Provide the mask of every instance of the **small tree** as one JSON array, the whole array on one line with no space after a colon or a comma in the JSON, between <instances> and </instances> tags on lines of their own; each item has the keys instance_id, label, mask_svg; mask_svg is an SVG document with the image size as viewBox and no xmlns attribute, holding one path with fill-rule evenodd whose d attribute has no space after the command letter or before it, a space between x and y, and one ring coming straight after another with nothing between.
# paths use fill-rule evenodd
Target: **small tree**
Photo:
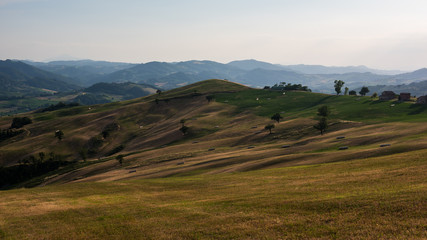
<instances>
[{"instance_id":1,"label":"small tree","mask_svg":"<svg viewBox=\"0 0 427 240\"><path fill-rule=\"evenodd\" d=\"M341 90L343 86L345 83L344 81L340 80L335 80L334 83L334 87L337 94L338 96L341 92Z\"/></svg>"},{"instance_id":2,"label":"small tree","mask_svg":"<svg viewBox=\"0 0 427 240\"><path fill-rule=\"evenodd\" d=\"M359 93L361 96L365 96L369 91L368 87L364 86L363 86L359 92Z\"/></svg>"},{"instance_id":3,"label":"small tree","mask_svg":"<svg viewBox=\"0 0 427 240\"><path fill-rule=\"evenodd\" d=\"M283 120L283 117L278 113L274 114L271 118L273 120L277 121L278 124L282 118Z\"/></svg>"},{"instance_id":4,"label":"small tree","mask_svg":"<svg viewBox=\"0 0 427 240\"><path fill-rule=\"evenodd\" d=\"M214 99L214 96L213 95L210 95L206 96L206 98L208 102L208 103Z\"/></svg>"},{"instance_id":5,"label":"small tree","mask_svg":"<svg viewBox=\"0 0 427 240\"><path fill-rule=\"evenodd\" d=\"M186 135L188 133L189 127L188 127L184 125L179 129L183 134L184 135Z\"/></svg>"},{"instance_id":6,"label":"small tree","mask_svg":"<svg viewBox=\"0 0 427 240\"><path fill-rule=\"evenodd\" d=\"M45 157L46 156L44 152L39 152L39 158L41 162L43 162Z\"/></svg>"},{"instance_id":7,"label":"small tree","mask_svg":"<svg viewBox=\"0 0 427 240\"><path fill-rule=\"evenodd\" d=\"M123 161L124 159L124 155L120 154L121 155L116 156L116 160L118 161L121 166L122 166Z\"/></svg>"},{"instance_id":8,"label":"small tree","mask_svg":"<svg viewBox=\"0 0 427 240\"><path fill-rule=\"evenodd\" d=\"M318 112L317 115L322 117L326 117L325 118L329 116L330 112L330 108L329 110L328 106L324 105L325 106L322 106L318 108Z\"/></svg>"},{"instance_id":9,"label":"small tree","mask_svg":"<svg viewBox=\"0 0 427 240\"><path fill-rule=\"evenodd\" d=\"M158 88L156 92L159 96L160 95L162 91L159 89Z\"/></svg>"},{"instance_id":10,"label":"small tree","mask_svg":"<svg viewBox=\"0 0 427 240\"><path fill-rule=\"evenodd\" d=\"M55 137L58 138L59 142L60 141L63 139L64 133L60 130L56 130L55 133Z\"/></svg>"},{"instance_id":11,"label":"small tree","mask_svg":"<svg viewBox=\"0 0 427 240\"><path fill-rule=\"evenodd\" d=\"M345 87L345 90L344 95L348 95L349 88L347 87Z\"/></svg>"},{"instance_id":12,"label":"small tree","mask_svg":"<svg viewBox=\"0 0 427 240\"><path fill-rule=\"evenodd\" d=\"M270 124L266 125L264 129L269 130L269 134L272 134L272 129L276 127L275 126L274 124Z\"/></svg>"},{"instance_id":13,"label":"small tree","mask_svg":"<svg viewBox=\"0 0 427 240\"><path fill-rule=\"evenodd\" d=\"M85 163L87 159L87 150L88 149L84 148L80 150L79 153L80 156Z\"/></svg>"},{"instance_id":14,"label":"small tree","mask_svg":"<svg viewBox=\"0 0 427 240\"><path fill-rule=\"evenodd\" d=\"M313 126L316 129L320 131L321 135L323 135L323 134L328 127L327 117L326 119L326 117L322 117L317 124Z\"/></svg>"},{"instance_id":15,"label":"small tree","mask_svg":"<svg viewBox=\"0 0 427 240\"><path fill-rule=\"evenodd\" d=\"M357 95L356 91L352 90L350 92L349 90L349 95L357 96L355 95Z\"/></svg>"},{"instance_id":16,"label":"small tree","mask_svg":"<svg viewBox=\"0 0 427 240\"><path fill-rule=\"evenodd\" d=\"M182 125L183 128L186 121L185 119L181 119L180 122Z\"/></svg>"},{"instance_id":17,"label":"small tree","mask_svg":"<svg viewBox=\"0 0 427 240\"><path fill-rule=\"evenodd\" d=\"M374 92L371 97L371 98L375 98L379 96L378 95L376 92Z\"/></svg>"}]
</instances>

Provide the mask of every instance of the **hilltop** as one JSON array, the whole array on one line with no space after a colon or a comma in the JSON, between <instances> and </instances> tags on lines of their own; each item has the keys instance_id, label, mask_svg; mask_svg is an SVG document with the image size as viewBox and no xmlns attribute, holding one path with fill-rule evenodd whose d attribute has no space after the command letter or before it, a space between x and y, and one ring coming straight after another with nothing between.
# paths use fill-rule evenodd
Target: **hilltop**
<instances>
[{"instance_id":1,"label":"hilltop","mask_svg":"<svg viewBox=\"0 0 427 240\"><path fill-rule=\"evenodd\" d=\"M31 189L17 189L0 192L3 200L0 205L0 235L4 239L24 238L87 238L98 239L113 238L130 239L153 238L159 239L228 238L355 238L375 239L379 236L386 238L425 238L425 185L427 130L427 106L383 101L367 97L341 96L295 91L280 92L250 88L224 80L208 80L136 99L99 105L72 107L49 112L22 114L34 121L17 130L17 135L0 141L1 172L14 166L36 173L50 167L54 169L16 184L3 187L38 186ZM318 120L317 109L325 104L332 109L327 134L321 135L312 127ZM270 134L263 126L274 122L269 118L275 113L280 113L283 117ZM2 117L0 121L0 129L7 129L12 121L12 117ZM61 141L55 137L58 129L64 133ZM123 158L122 166L116 159L120 154ZM180 131L183 125L188 127L186 134Z\"/></svg>"}]
</instances>

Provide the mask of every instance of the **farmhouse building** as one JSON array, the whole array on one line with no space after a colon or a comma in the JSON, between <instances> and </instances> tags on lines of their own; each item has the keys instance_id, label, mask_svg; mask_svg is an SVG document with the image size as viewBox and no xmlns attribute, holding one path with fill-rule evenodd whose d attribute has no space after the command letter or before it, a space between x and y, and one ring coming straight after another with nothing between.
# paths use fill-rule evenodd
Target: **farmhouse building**
<instances>
[{"instance_id":1,"label":"farmhouse building","mask_svg":"<svg viewBox=\"0 0 427 240\"><path fill-rule=\"evenodd\" d=\"M419 96L416 102L416 104L427 104L427 96L421 96L420 98Z\"/></svg>"},{"instance_id":2,"label":"farmhouse building","mask_svg":"<svg viewBox=\"0 0 427 240\"><path fill-rule=\"evenodd\" d=\"M399 97L399 101L410 101L411 96L410 93L400 93Z\"/></svg>"},{"instance_id":3,"label":"farmhouse building","mask_svg":"<svg viewBox=\"0 0 427 240\"><path fill-rule=\"evenodd\" d=\"M379 96L379 100L391 100L395 98L396 96L396 94L392 91L383 91L381 95Z\"/></svg>"}]
</instances>

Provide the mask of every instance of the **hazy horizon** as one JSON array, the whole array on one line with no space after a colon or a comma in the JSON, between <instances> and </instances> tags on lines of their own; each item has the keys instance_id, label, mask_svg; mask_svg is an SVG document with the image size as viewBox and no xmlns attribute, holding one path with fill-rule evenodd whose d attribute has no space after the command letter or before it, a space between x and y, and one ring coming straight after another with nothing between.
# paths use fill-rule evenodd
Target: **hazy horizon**
<instances>
[{"instance_id":1,"label":"hazy horizon","mask_svg":"<svg viewBox=\"0 0 427 240\"><path fill-rule=\"evenodd\" d=\"M319 1L311 0L297 1L291 0L245 1L241 0L229 1L220 0L213 2L189 0L179 1L166 0L154 1L133 1L91 0L87 1L43 0L0 0L0 30L3 34L0 40L0 59L14 59L40 61L61 59L65 60L88 59L92 60L134 63L144 63L153 61L174 62L193 60L209 60L224 63L236 60L254 59L275 64L290 65L358 66L363 65L373 69L411 71L427 67L427 17L424 12L427 7L427 2L419 0L397 1L374 0L344 1L331 0Z\"/></svg>"}]
</instances>

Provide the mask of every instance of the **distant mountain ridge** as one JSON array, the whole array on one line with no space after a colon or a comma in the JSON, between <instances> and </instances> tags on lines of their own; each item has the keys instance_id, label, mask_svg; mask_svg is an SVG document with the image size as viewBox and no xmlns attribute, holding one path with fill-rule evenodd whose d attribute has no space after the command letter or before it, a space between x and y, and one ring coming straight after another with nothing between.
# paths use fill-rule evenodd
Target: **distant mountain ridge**
<instances>
[{"instance_id":1,"label":"distant mountain ridge","mask_svg":"<svg viewBox=\"0 0 427 240\"><path fill-rule=\"evenodd\" d=\"M137 64L114 62L99 61L87 60L78 60L76 61L54 61L46 63L42 62L23 61L26 63L34 66L43 70L58 74L70 78L73 83L80 86L89 86L99 81L97 80L102 76L134 66Z\"/></svg>"},{"instance_id":2,"label":"distant mountain ridge","mask_svg":"<svg viewBox=\"0 0 427 240\"><path fill-rule=\"evenodd\" d=\"M283 66L255 60L247 60L233 61L227 64L223 64L211 61L192 61L174 63L160 62L151 62L142 64L107 75L99 80L106 82L122 82L129 81L154 85L166 89L170 89L202 80L215 78L220 79L226 79L248 85L254 87L262 87L266 85L272 85L279 82L297 83L307 85L314 91L332 93L333 91L333 81L337 78L346 82L346 87L353 88L359 87L365 85L372 85L373 82L380 84L408 83L418 79L407 73L406 77L396 78L395 75L380 75L372 72L385 72L382 70L374 70L363 66L351 67L329 67L313 65L295 65Z\"/></svg>"},{"instance_id":3,"label":"distant mountain ridge","mask_svg":"<svg viewBox=\"0 0 427 240\"><path fill-rule=\"evenodd\" d=\"M57 61L39 65L45 69L50 68L55 70L55 72L65 74L77 84L81 86L88 86L100 82L130 82L148 84L159 88L170 89L208 79L225 79L254 87L261 87L281 82L294 83L306 85L316 92L333 93L333 81L339 79L345 81L345 86L354 89L362 86L385 85L398 85L427 80L427 69L422 69L409 73L403 73L399 71L380 70L368 68L364 66L332 67L317 65L278 65L251 59L234 61L226 64L210 61L200 61L196 60L181 62L151 62L139 64L113 63L87 60L81 61Z\"/></svg>"},{"instance_id":4,"label":"distant mountain ridge","mask_svg":"<svg viewBox=\"0 0 427 240\"><path fill-rule=\"evenodd\" d=\"M411 93L412 96L416 96L418 97L427 95L427 80L423 81L417 82L408 83L410 84L392 85L383 85L367 86L370 91L367 95L371 95L374 93L380 94L384 91L392 91L396 93L396 94L405 93ZM359 90L361 89L357 89L357 93Z\"/></svg>"}]
</instances>

